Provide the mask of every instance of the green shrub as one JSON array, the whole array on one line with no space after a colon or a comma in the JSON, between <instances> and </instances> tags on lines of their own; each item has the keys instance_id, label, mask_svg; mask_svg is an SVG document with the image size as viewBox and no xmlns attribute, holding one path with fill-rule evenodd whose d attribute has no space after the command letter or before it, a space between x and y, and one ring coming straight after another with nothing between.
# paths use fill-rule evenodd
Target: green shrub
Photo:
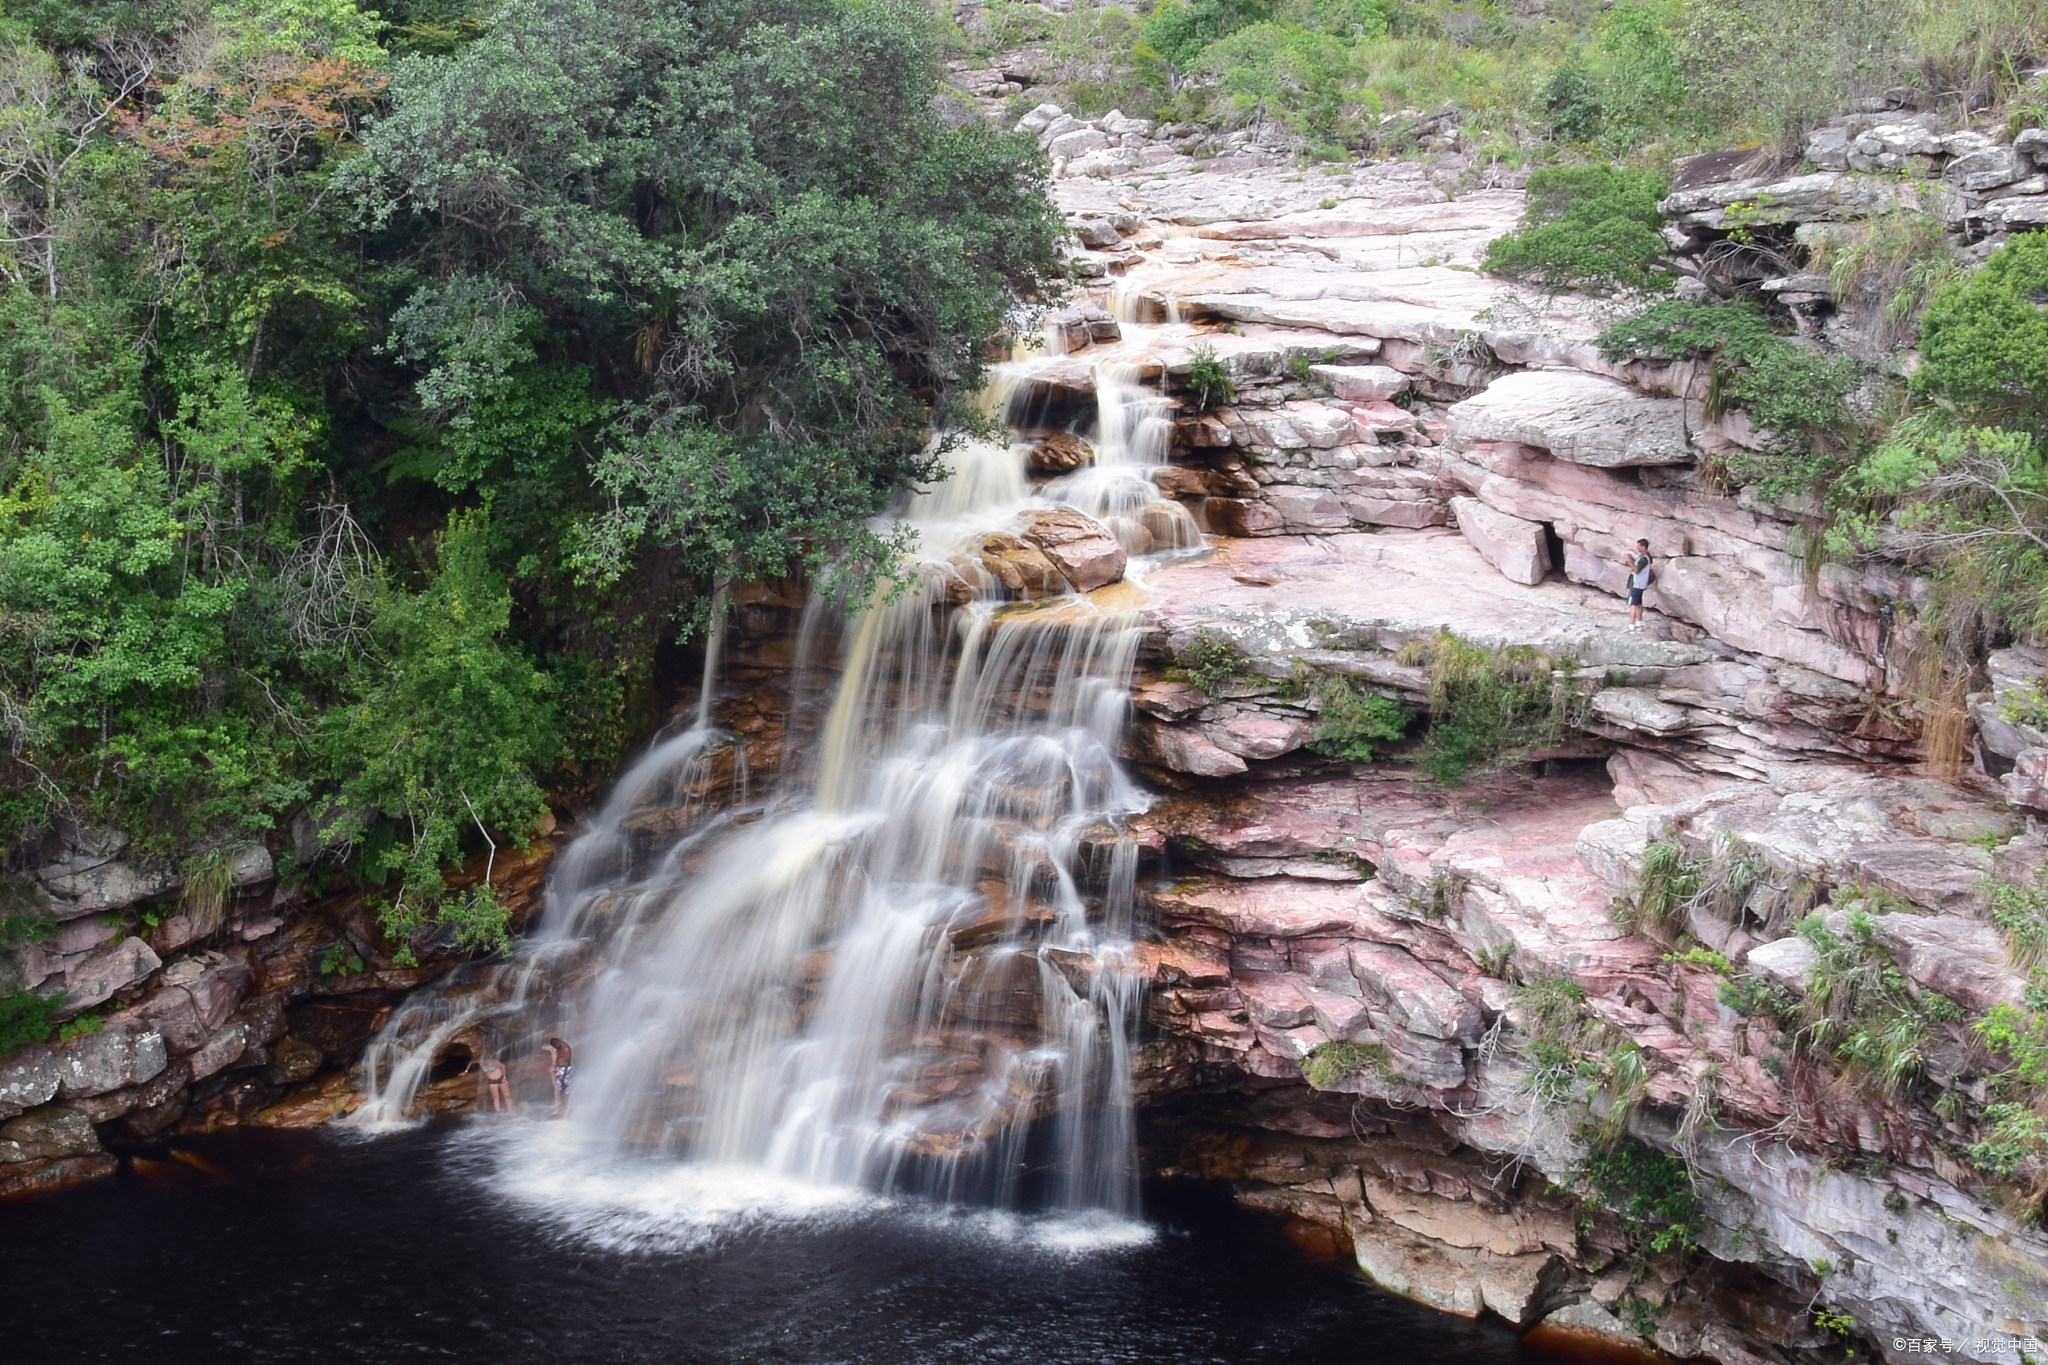
<instances>
[{"instance_id":1,"label":"green shrub","mask_svg":"<svg viewBox=\"0 0 2048 1365\"><path fill-rule=\"evenodd\" d=\"M1516 1007L1521 1016L1520 1038L1514 1050L1529 1068L1529 1086L1537 1101L1547 1108L1559 1108L1574 1100L1589 1081L1598 1077L1600 1067L1589 1057L1593 1041L1601 1036L1603 1028L1586 1007L1586 991L1564 976L1534 978L1515 992Z\"/></svg>"},{"instance_id":2,"label":"green shrub","mask_svg":"<svg viewBox=\"0 0 2048 1365\"><path fill-rule=\"evenodd\" d=\"M1825 542L1830 554L1849 555L1878 551L1922 565L1936 590L1921 617L1923 628L1949 655L1951 672L1974 668L1987 631L2032 635L2048 629L2048 555L2042 548L2048 528L2048 462L2041 442L2027 432L1963 423L1949 410L1928 406L1896 423L1886 438L1837 481L1830 502L1834 520ZM2023 720L2031 707L2021 698L2014 718Z\"/></svg>"},{"instance_id":3,"label":"green shrub","mask_svg":"<svg viewBox=\"0 0 2048 1365\"><path fill-rule=\"evenodd\" d=\"M1588 43L1554 72L1542 91L1541 107L1555 137L1567 143L1591 144L1609 157L1626 158L1686 118L1685 82L1667 15L1669 7L1636 0L1621 0L1597 19Z\"/></svg>"},{"instance_id":4,"label":"green shrub","mask_svg":"<svg viewBox=\"0 0 2048 1365\"><path fill-rule=\"evenodd\" d=\"M1667 287L1672 276L1658 264L1667 251L1659 232L1663 219L1656 206L1665 193L1665 181L1653 174L1600 165L1547 167L1530 175L1523 218L1515 230L1489 244L1483 263L1488 272L1532 282L1555 293L1575 289L1622 293L1653 292Z\"/></svg>"},{"instance_id":5,"label":"green shrub","mask_svg":"<svg viewBox=\"0 0 2048 1365\"><path fill-rule=\"evenodd\" d=\"M1214 700L1249 671L1250 658L1242 648L1229 638L1204 631L1198 633L1181 654L1176 672Z\"/></svg>"},{"instance_id":6,"label":"green shrub","mask_svg":"<svg viewBox=\"0 0 2048 1365\"><path fill-rule=\"evenodd\" d=\"M1188 5L1179 0L1160 0L1142 25L1140 39L1180 68L1188 68L1207 46L1243 28L1270 20L1275 8L1274 0L1196 0Z\"/></svg>"},{"instance_id":7,"label":"green shrub","mask_svg":"<svg viewBox=\"0 0 2048 1365\"><path fill-rule=\"evenodd\" d=\"M1979 1139L1968 1147L1970 1163L1983 1174L1996 1178L2008 1178L2048 1162L2048 1116L2021 1104L2005 1102L1987 1106Z\"/></svg>"},{"instance_id":8,"label":"green shrub","mask_svg":"<svg viewBox=\"0 0 2048 1365\"><path fill-rule=\"evenodd\" d=\"M1992 883L1987 889L1987 899L1991 917L2004 933L2013 965L2024 969L2048 964L2048 892L2006 883Z\"/></svg>"},{"instance_id":9,"label":"green shrub","mask_svg":"<svg viewBox=\"0 0 2048 1365\"><path fill-rule=\"evenodd\" d=\"M1974 1031L1985 1046L2009 1064L1986 1079L1994 1090L2007 1095L2040 1095L2048 1092L2048 997L2048 992L2037 988L2029 992L2029 1008L2023 1009L2005 1002L1995 1006L1985 1018L1974 1024Z\"/></svg>"},{"instance_id":10,"label":"green shrub","mask_svg":"<svg viewBox=\"0 0 2048 1365\"><path fill-rule=\"evenodd\" d=\"M1309 747L1324 757L1368 764L1374 760L1377 745L1396 742L1404 736L1412 714L1388 697L1362 690L1346 679L1328 675L1317 683L1315 694L1320 706Z\"/></svg>"},{"instance_id":11,"label":"green shrub","mask_svg":"<svg viewBox=\"0 0 2048 1365\"><path fill-rule=\"evenodd\" d=\"M1319 1045L1300 1064L1303 1076L1314 1089L1334 1090L1349 1076L1361 1070L1370 1070L1381 1077L1393 1077L1395 1072L1390 1052L1384 1045L1337 1041Z\"/></svg>"},{"instance_id":12,"label":"green shrub","mask_svg":"<svg viewBox=\"0 0 2048 1365\"><path fill-rule=\"evenodd\" d=\"M29 1044L41 1041L50 1035L55 1026L52 1017L61 1005L61 997L46 997L29 990L16 990L0 993L0 1055Z\"/></svg>"},{"instance_id":13,"label":"green shrub","mask_svg":"<svg viewBox=\"0 0 2048 1365\"><path fill-rule=\"evenodd\" d=\"M1804 1045L1842 1064L1850 1074L1864 1077L1886 1094L1898 1094L1923 1071L1932 1027L1963 1017L1955 1002L1929 989L1915 990L1875 938L1875 922L1860 905L1847 910L1847 934L1831 932L1817 913L1800 922L1798 932L1816 951L1817 959L1806 975L1801 1038Z\"/></svg>"},{"instance_id":14,"label":"green shrub","mask_svg":"<svg viewBox=\"0 0 2048 1365\"><path fill-rule=\"evenodd\" d=\"M1934 293L1920 318L1922 364L1911 380L1914 392L1952 405L1974 419L2016 426L2038 436L2048 435L2048 316L2040 301L2048 295L2048 233L2015 234L1976 271L1955 280Z\"/></svg>"},{"instance_id":15,"label":"green shrub","mask_svg":"<svg viewBox=\"0 0 2048 1365\"><path fill-rule=\"evenodd\" d=\"M1638 865L1635 891L1621 906L1622 918L1638 927L1661 928L1682 917L1704 884L1704 870L1676 840L1666 839L1651 843L1645 850Z\"/></svg>"},{"instance_id":16,"label":"green shrub","mask_svg":"<svg viewBox=\"0 0 2048 1365\"><path fill-rule=\"evenodd\" d=\"M1739 478L1764 485L1767 492L1807 491L1839 473L1856 422L1847 402L1859 379L1853 365L1776 334L1761 307L1748 301L1708 304L1663 300L1612 326L1597 339L1604 356L1618 362L1633 358L1700 359L1709 362L1708 417L1739 409L1748 414L1753 427L1769 441L1765 457L1737 456L1730 464Z\"/></svg>"},{"instance_id":17,"label":"green shrub","mask_svg":"<svg viewBox=\"0 0 2048 1365\"><path fill-rule=\"evenodd\" d=\"M1726 977L1732 973L1732 965L1725 954L1696 943L1681 952L1666 953L1662 961L1676 965L1699 966Z\"/></svg>"},{"instance_id":18,"label":"green shrub","mask_svg":"<svg viewBox=\"0 0 2048 1365\"><path fill-rule=\"evenodd\" d=\"M1618 1217L1638 1259L1674 1250L1696 1250L1707 1225L1686 1162L1632 1139L1624 1139L1609 1147L1592 1151L1574 1173L1574 1183L1586 1197Z\"/></svg>"},{"instance_id":19,"label":"green shrub","mask_svg":"<svg viewBox=\"0 0 2048 1365\"><path fill-rule=\"evenodd\" d=\"M1194 397L1197 412L1205 412L1218 405L1230 402L1234 396L1234 387L1227 364L1217 354L1212 346L1202 344L1192 351L1188 385Z\"/></svg>"},{"instance_id":20,"label":"green shrub","mask_svg":"<svg viewBox=\"0 0 2048 1365\"><path fill-rule=\"evenodd\" d=\"M1716 991L1716 1001L1746 1018L1762 1018L1781 1021L1796 1018L1800 1007L1798 996L1781 985L1745 973L1721 984Z\"/></svg>"},{"instance_id":21,"label":"green shrub","mask_svg":"<svg viewBox=\"0 0 2048 1365\"><path fill-rule=\"evenodd\" d=\"M487 517L480 513L453 515L438 545L438 570L421 594L389 593L378 611L377 632L385 657L357 705L331 715L329 737L339 766L353 770L342 789L348 806L378 812L401 837L365 849L365 867L376 881L398 877L397 895L380 909L387 931L398 944L395 961L411 964L410 937L431 922L451 928L464 947L495 949L505 942L505 915L494 899L474 892L444 901L441 868L460 858L465 840L472 834L491 840L491 829L522 841L546 807L536 776L560 749L549 682L517 648L504 640L512 604L503 578L491 570L486 553Z\"/></svg>"},{"instance_id":22,"label":"green shrub","mask_svg":"<svg viewBox=\"0 0 2048 1365\"><path fill-rule=\"evenodd\" d=\"M47 938L57 930L58 922L32 884L10 879L0 879L0 951Z\"/></svg>"},{"instance_id":23,"label":"green shrub","mask_svg":"<svg viewBox=\"0 0 2048 1365\"><path fill-rule=\"evenodd\" d=\"M1475 770L1505 766L1531 747L1560 742L1579 719L1579 701L1567 683L1554 674L1570 672L1570 664L1524 646L1493 650L1467 644L1445 631L1426 642L1412 642L1398 655L1405 665L1426 665L1430 673L1429 724L1421 754L1422 767L1439 783L1458 784Z\"/></svg>"}]
</instances>

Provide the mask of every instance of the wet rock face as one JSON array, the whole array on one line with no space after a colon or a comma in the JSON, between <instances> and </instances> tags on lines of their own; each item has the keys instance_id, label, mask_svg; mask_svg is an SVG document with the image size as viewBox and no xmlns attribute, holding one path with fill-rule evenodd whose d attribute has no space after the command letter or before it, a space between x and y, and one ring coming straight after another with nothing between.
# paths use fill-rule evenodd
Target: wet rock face
<instances>
[{"instance_id":1,"label":"wet rock face","mask_svg":"<svg viewBox=\"0 0 2048 1365\"><path fill-rule=\"evenodd\" d=\"M1093 459L1093 450L1086 442L1068 433L1058 433L1040 442L1032 448L1027 457L1028 466L1036 472L1052 474L1069 473Z\"/></svg>"},{"instance_id":2,"label":"wet rock face","mask_svg":"<svg viewBox=\"0 0 2048 1365\"><path fill-rule=\"evenodd\" d=\"M1068 508L1055 508L1028 514L1018 532L1021 539L1037 549L1075 591L1087 592L1122 579L1128 557L1120 542L1108 528L1088 516Z\"/></svg>"},{"instance_id":3,"label":"wet rock face","mask_svg":"<svg viewBox=\"0 0 2048 1365\"><path fill-rule=\"evenodd\" d=\"M979 547L979 565L1011 595L1030 600L1057 594L1066 590L1066 580L1057 567L1040 549L1014 536L1002 533L992 533L981 540Z\"/></svg>"}]
</instances>

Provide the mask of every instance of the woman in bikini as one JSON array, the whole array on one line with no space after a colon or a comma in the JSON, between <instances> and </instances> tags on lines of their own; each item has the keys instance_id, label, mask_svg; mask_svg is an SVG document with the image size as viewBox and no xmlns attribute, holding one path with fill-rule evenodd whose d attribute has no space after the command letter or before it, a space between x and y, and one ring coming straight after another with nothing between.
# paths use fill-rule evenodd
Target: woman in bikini
<instances>
[{"instance_id":1,"label":"woman in bikini","mask_svg":"<svg viewBox=\"0 0 2048 1365\"><path fill-rule=\"evenodd\" d=\"M505 1112L511 1109L509 1094L509 1076L503 1063L498 1057L488 1057L481 1064L481 1070L487 1085L488 1098L492 1112Z\"/></svg>"}]
</instances>

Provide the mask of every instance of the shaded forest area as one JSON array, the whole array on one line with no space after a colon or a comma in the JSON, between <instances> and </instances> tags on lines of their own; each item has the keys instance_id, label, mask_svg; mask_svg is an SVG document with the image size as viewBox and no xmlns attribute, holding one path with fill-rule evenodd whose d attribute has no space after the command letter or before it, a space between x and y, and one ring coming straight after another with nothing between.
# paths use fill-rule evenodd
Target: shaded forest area
<instances>
[{"instance_id":1,"label":"shaded forest area","mask_svg":"<svg viewBox=\"0 0 2048 1365\"><path fill-rule=\"evenodd\" d=\"M68 829L118 826L135 856L175 864L190 887L223 875L235 847L311 819L324 852L292 880L371 884L395 935L437 924L478 949L502 943L505 917L487 888L447 895L440 870L468 848L523 839L556 796L591 792L652 720L662 659L698 624L717 578L807 572L864 592L895 549L869 522L897 489L938 467L927 435L960 420L981 376L981 343L1051 270L1060 223L1042 192L1037 148L945 110L926 8L813 0L519 0L488 7L465 0L239 0L106 4L9 1L0 18L0 728L10 756L0 780L0 833L19 872ZM10 943L44 931L33 902L20 895L3 922Z\"/></svg>"}]
</instances>

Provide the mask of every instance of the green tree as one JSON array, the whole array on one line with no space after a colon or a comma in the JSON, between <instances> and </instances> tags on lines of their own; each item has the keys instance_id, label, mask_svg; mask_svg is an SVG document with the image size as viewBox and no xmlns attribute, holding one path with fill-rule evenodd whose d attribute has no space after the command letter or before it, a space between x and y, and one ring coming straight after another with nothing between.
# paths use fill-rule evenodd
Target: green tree
<instances>
[{"instance_id":1,"label":"green tree","mask_svg":"<svg viewBox=\"0 0 2048 1365\"><path fill-rule=\"evenodd\" d=\"M1585 289L1624 292L1650 292L1669 286L1670 273L1659 264L1666 250L1658 231L1663 221L1657 206L1665 192L1665 182L1654 174L1601 165L1543 167L1529 177L1524 214L1516 229L1488 244L1484 265L1489 272L1532 281L1551 291Z\"/></svg>"},{"instance_id":2,"label":"green tree","mask_svg":"<svg viewBox=\"0 0 2048 1365\"><path fill-rule=\"evenodd\" d=\"M1915 392L1975 419L2014 426L2040 437L2048 437L2048 321L2040 302L2048 296L2048 234L2016 234L1977 271L1957 279L1934 293L1920 319L1922 365L1911 381Z\"/></svg>"},{"instance_id":3,"label":"green tree","mask_svg":"<svg viewBox=\"0 0 2048 1365\"><path fill-rule=\"evenodd\" d=\"M845 7L825 0L729 0L683 9L637 0L515 0L494 12L482 35L449 58L406 57L393 70L391 111L373 125L350 181L368 212L388 229L419 222L440 260L468 262L483 295L505 291L545 315L571 349L599 358L620 407L593 468L606 507L580 520L577 564L585 575L608 582L640 553L663 552L691 577L841 568L863 583L893 559L894 547L866 523L898 486L934 475L926 431L962 417L984 370L978 342L998 328L1007 299L1050 274L1059 220L1031 185L1040 162L1027 141L942 117L930 68L930 17L904 2Z\"/></svg>"},{"instance_id":4,"label":"green tree","mask_svg":"<svg viewBox=\"0 0 2048 1365\"><path fill-rule=\"evenodd\" d=\"M446 903L441 868L458 857L469 831L495 844L491 830L523 842L546 808L538 777L557 756L560 742L549 680L506 637L511 615L511 596L488 560L487 514L455 513L437 544L438 568L421 593L388 592L377 611L375 651L361 665L359 700L328 715L325 736L332 766L343 775L337 803L347 810L374 812L388 820L398 836L369 852L367 871L376 881L397 877L396 893L384 909L385 924L409 957L411 935L445 916L466 947L494 947L503 941L503 915L493 900L470 897Z\"/></svg>"}]
</instances>

